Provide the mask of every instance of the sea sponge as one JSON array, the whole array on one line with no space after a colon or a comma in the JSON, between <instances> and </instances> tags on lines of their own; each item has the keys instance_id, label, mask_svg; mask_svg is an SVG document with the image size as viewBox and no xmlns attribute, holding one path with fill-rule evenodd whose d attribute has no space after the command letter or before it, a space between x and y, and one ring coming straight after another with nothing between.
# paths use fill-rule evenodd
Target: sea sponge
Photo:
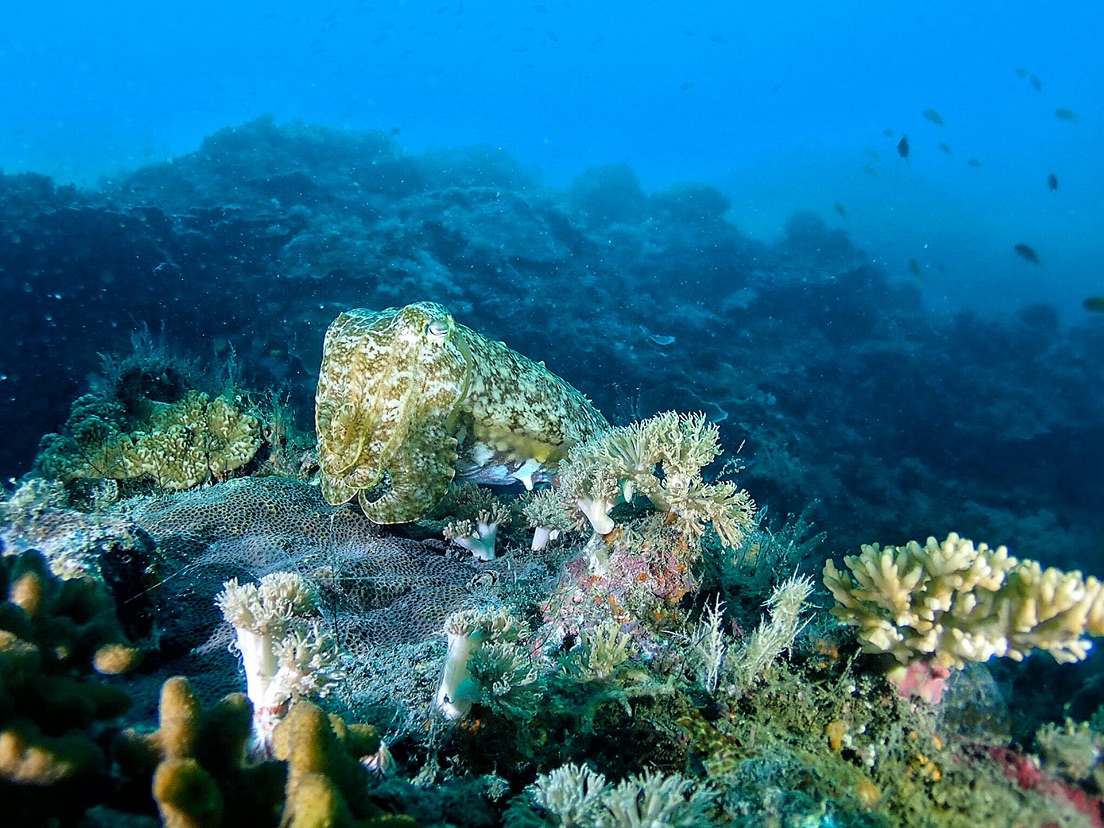
<instances>
[{"instance_id":1,"label":"sea sponge","mask_svg":"<svg viewBox=\"0 0 1104 828\"><path fill-rule=\"evenodd\" d=\"M40 824L49 817L72 816L91 800L104 780L105 756L95 740L97 726L122 714L131 704L127 693L94 680L93 673L118 673L135 665L139 652L126 644L114 613L114 604L104 585L87 578L63 580L52 575L44 559L36 551L0 558L0 641L0 792L5 824Z\"/></svg>"},{"instance_id":2,"label":"sea sponge","mask_svg":"<svg viewBox=\"0 0 1104 828\"><path fill-rule=\"evenodd\" d=\"M962 669L966 662L983 662L995 656L1021 660L1034 649L1046 650L1060 663L1082 660L1092 644L1086 637L1104 635L1104 587L1095 577L1043 567L1035 561L1013 559L1004 545L994 549L951 534L941 544L930 536L924 546L913 541L902 547L863 545L861 555L844 558L850 574L839 571L830 559L824 567L824 582L838 602L832 613L845 624L858 627L858 636L867 652L891 653L902 665L924 660L937 667Z\"/></svg>"}]
</instances>

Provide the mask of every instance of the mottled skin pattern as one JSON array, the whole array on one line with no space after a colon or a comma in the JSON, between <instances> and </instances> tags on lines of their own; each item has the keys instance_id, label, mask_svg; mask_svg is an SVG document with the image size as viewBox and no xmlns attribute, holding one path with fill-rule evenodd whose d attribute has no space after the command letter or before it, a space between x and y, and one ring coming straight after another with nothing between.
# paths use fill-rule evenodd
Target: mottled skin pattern
<instances>
[{"instance_id":1,"label":"mottled skin pattern","mask_svg":"<svg viewBox=\"0 0 1104 828\"><path fill-rule=\"evenodd\" d=\"M335 506L357 497L367 517L378 523L408 522L423 517L441 500L455 476L478 483L497 484L547 482L571 446L610 426L585 397L543 366L455 322L444 306L425 302L378 312L358 308L341 314L327 330L316 398L316 422L324 497Z\"/></svg>"}]
</instances>

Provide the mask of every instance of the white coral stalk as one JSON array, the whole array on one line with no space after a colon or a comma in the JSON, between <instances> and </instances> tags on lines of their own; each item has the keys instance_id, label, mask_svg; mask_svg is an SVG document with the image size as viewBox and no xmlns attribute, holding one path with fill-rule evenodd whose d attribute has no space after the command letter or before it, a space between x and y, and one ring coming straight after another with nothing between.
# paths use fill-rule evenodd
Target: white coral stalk
<instances>
[{"instance_id":1,"label":"white coral stalk","mask_svg":"<svg viewBox=\"0 0 1104 828\"><path fill-rule=\"evenodd\" d=\"M461 611L452 614L446 621L445 630L448 643L448 651L440 685L436 695L435 704L447 718L456 720L465 717L480 696L480 689L472 677L469 665L470 656L484 645L488 637L487 630L483 627L479 614L473 611Z\"/></svg>"},{"instance_id":2,"label":"white coral stalk","mask_svg":"<svg viewBox=\"0 0 1104 828\"><path fill-rule=\"evenodd\" d=\"M315 625L308 628L303 619L315 612L315 596L307 581L292 573L273 573L262 578L259 584L240 585L236 579L228 580L215 600L225 619L235 628L237 648L242 656L247 695L254 708L254 754L263 754L267 751L272 729L285 712L288 700L297 695L314 694L322 695L339 676L336 644Z\"/></svg>"},{"instance_id":3,"label":"white coral stalk","mask_svg":"<svg viewBox=\"0 0 1104 828\"><path fill-rule=\"evenodd\" d=\"M443 529L444 536L453 543L471 552L476 559L482 561L493 561L496 557L496 540L498 527L509 519L509 512L496 503L492 508L480 510L475 521L468 520L450 521Z\"/></svg>"}]
</instances>

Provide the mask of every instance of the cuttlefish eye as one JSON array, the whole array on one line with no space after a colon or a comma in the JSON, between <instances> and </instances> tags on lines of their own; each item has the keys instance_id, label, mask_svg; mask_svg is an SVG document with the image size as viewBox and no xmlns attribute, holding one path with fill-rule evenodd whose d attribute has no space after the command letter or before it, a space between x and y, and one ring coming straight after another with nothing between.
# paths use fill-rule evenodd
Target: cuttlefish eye
<instances>
[{"instance_id":1,"label":"cuttlefish eye","mask_svg":"<svg viewBox=\"0 0 1104 828\"><path fill-rule=\"evenodd\" d=\"M443 342L449 337L450 331L450 326L447 319L434 319L426 324L424 330L424 334L426 338L433 342Z\"/></svg>"}]
</instances>

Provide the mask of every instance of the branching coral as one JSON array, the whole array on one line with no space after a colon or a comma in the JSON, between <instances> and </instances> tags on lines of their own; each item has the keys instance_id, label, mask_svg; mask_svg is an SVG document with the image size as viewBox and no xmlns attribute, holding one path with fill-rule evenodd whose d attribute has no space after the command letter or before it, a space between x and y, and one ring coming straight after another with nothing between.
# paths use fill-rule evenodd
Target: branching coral
<instances>
[{"instance_id":1,"label":"branching coral","mask_svg":"<svg viewBox=\"0 0 1104 828\"><path fill-rule=\"evenodd\" d=\"M838 603L832 613L844 623L858 628L858 635L866 651L891 653L902 665L925 659L940 667L962 669L966 662L983 662L994 656L1020 660L1035 649L1045 650L1061 663L1083 660L1092 644L1085 636L1104 635L1104 590L1100 581L1076 571L1068 573L1052 568L1043 569L1037 562L1012 558L1004 546L994 549L950 534L942 544L930 537L924 546L912 541L903 547L863 545L861 555L844 558L850 573L840 572L830 559L824 567L824 581Z\"/></svg>"}]
</instances>

